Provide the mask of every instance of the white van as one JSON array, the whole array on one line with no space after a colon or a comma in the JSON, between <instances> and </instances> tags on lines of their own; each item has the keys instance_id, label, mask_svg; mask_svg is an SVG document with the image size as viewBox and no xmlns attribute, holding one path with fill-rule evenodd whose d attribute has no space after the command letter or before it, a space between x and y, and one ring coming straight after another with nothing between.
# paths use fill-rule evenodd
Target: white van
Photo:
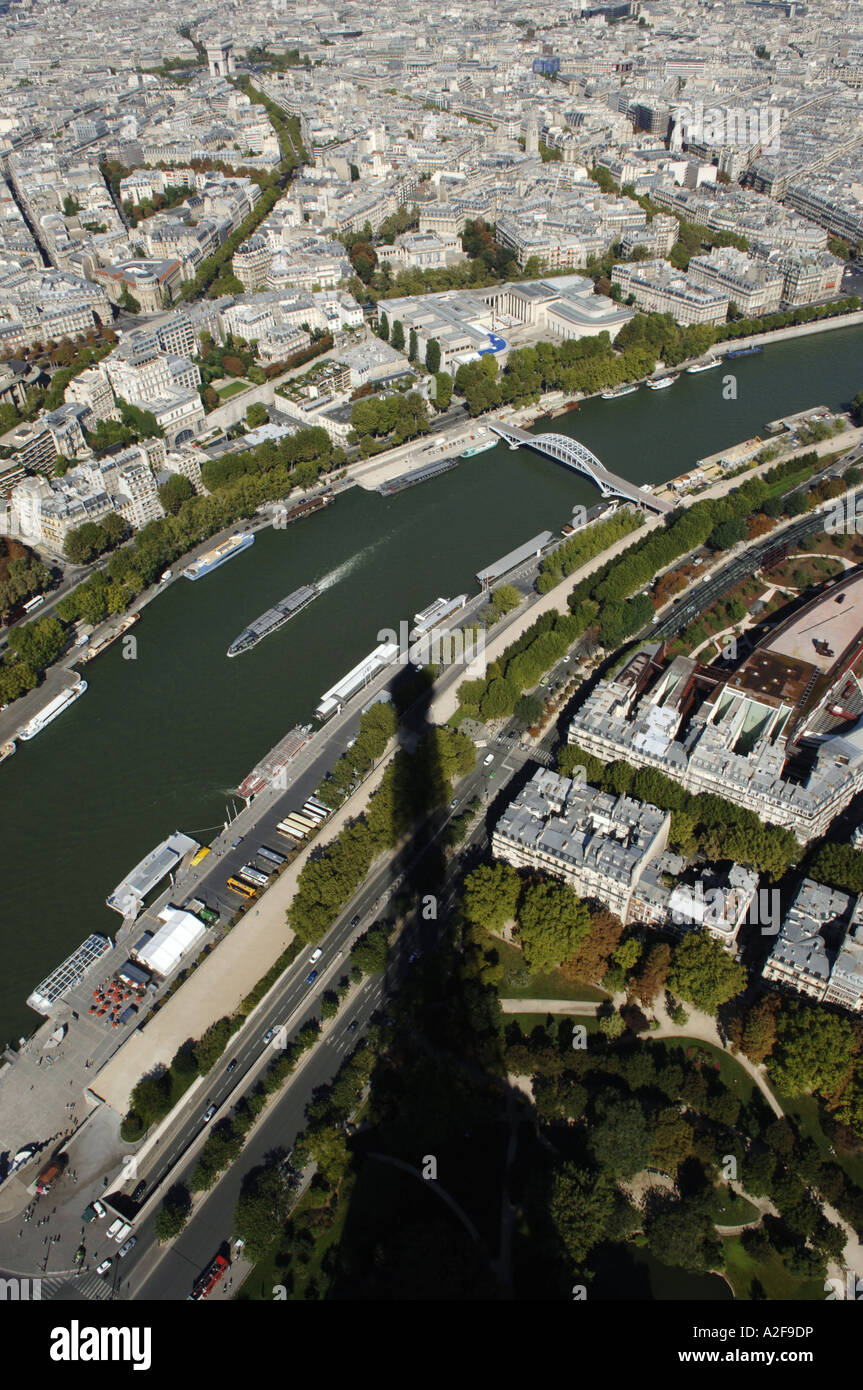
<instances>
[{"instance_id":1,"label":"white van","mask_svg":"<svg viewBox=\"0 0 863 1390\"><path fill-rule=\"evenodd\" d=\"M490 765L494 760L494 753L490 753L483 759L483 765L486 766Z\"/></svg>"},{"instance_id":2,"label":"white van","mask_svg":"<svg viewBox=\"0 0 863 1390\"><path fill-rule=\"evenodd\" d=\"M117 1234L117 1233L125 1224L122 1218L116 1218L108 1228L106 1234L109 1239L114 1238Z\"/></svg>"},{"instance_id":3,"label":"white van","mask_svg":"<svg viewBox=\"0 0 863 1390\"><path fill-rule=\"evenodd\" d=\"M130 1223L122 1222L120 1228L114 1236L116 1243L121 1244L126 1240L130 1233L132 1228Z\"/></svg>"}]
</instances>

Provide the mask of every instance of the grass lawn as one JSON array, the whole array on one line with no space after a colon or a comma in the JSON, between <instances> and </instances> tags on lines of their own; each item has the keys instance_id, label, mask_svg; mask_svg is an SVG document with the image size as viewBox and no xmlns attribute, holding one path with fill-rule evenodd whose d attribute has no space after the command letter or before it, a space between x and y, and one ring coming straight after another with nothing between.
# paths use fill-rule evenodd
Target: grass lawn
<instances>
[{"instance_id":1,"label":"grass lawn","mask_svg":"<svg viewBox=\"0 0 863 1390\"><path fill-rule=\"evenodd\" d=\"M749 1101L755 1088L755 1084L749 1075L734 1057L713 1045L694 1038L683 1038L658 1039L668 1048L679 1048L685 1055L687 1048L693 1049L691 1060L697 1056L710 1058L704 1065L711 1067L718 1061L720 1078L744 1104Z\"/></svg>"},{"instance_id":2,"label":"grass lawn","mask_svg":"<svg viewBox=\"0 0 863 1390\"><path fill-rule=\"evenodd\" d=\"M286 1239L280 1232L266 1256L253 1267L237 1295L256 1301L272 1301L273 1289L280 1284L286 1284L288 1300L298 1301L316 1297L315 1293L307 1294L306 1289L313 1280L320 1291L325 1290L329 1282L328 1277L322 1274L321 1265L328 1250L339 1242L349 1210L354 1178L350 1176L344 1183L335 1217L331 1225L316 1232L308 1264L303 1264L295 1257L286 1278L284 1264L278 1259L279 1252ZM310 1193L306 1192L290 1215L297 1227L303 1228L308 1222L314 1231L314 1214L318 1209ZM297 1242L294 1250L302 1249Z\"/></svg>"},{"instance_id":3,"label":"grass lawn","mask_svg":"<svg viewBox=\"0 0 863 1390\"><path fill-rule=\"evenodd\" d=\"M250 389L251 383L243 381L236 381L217 389L217 393L223 401L246 390Z\"/></svg>"},{"instance_id":4,"label":"grass lawn","mask_svg":"<svg viewBox=\"0 0 863 1390\"><path fill-rule=\"evenodd\" d=\"M796 470L781 479L767 482L767 496L770 497L783 495L810 478L815 470L813 466L809 465Z\"/></svg>"},{"instance_id":5,"label":"grass lawn","mask_svg":"<svg viewBox=\"0 0 863 1390\"><path fill-rule=\"evenodd\" d=\"M769 1301L825 1301L824 1280L802 1278L792 1273L775 1252L766 1259L758 1260L747 1254L741 1243L740 1236L724 1238L725 1272L734 1289L736 1299L750 1300L753 1280L757 1280Z\"/></svg>"},{"instance_id":6,"label":"grass lawn","mask_svg":"<svg viewBox=\"0 0 863 1390\"><path fill-rule=\"evenodd\" d=\"M736 1193L724 1184L718 1183L714 1190L714 1200L712 1208L713 1219L716 1224L726 1226L740 1225L751 1221L757 1223L762 1215L752 1202Z\"/></svg>"},{"instance_id":7,"label":"grass lawn","mask_svg":"<svg viewBox=\"0 0 863 1390\"><path fill-rule=\"evenodd\" d=\"M787 586L804 589L815 583L828 578L838 577L844 573L844 567L839 560L829 556L800 558L793 555L770 572L770 579Z\"/></svg>"},{"instance_id":8,"label":"grass lawn","mask_svg":"<svg viewBox=\"0 0 863 1390\"><path fill-rule=\"evenodd\" d=\"M602 1001L609 997L606 991L596 987L567 979L560 970L531 973L526 971L522 953L517 947L483 931L483 947L495 949L504 968L504 975L498 987L501 998L530 999L560 999L586 1001Z\"/></svg>"},{"instance_id":9,"label":"grass lawn","mask_svg":"<svg viewBox=\"0 0 863 1390\"><path fill-rule=\"evenodd\" d=\"M837 1146L835 1154L830 1153L830 1141L824 1132L820 1122L818 1106L813 1097L807 1095L791 1097L787 1097L778 1092L777 1097L786 1113L798 1126L803 1135L813 1140L823 1160L836 1162L856 1185L863 1186L863 1151L851 1152Z\"/></svg>"}]
</instances>

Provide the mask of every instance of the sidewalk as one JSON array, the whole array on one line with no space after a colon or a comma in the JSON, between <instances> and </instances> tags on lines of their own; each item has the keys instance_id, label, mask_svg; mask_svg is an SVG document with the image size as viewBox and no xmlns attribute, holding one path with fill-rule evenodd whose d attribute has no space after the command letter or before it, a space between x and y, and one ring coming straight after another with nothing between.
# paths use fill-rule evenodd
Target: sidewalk
<instances>
[{"instance_id":1,"label":"sidewalk","mask_svg":"<svg viewBox=\"0 0 863 1390\"><path fill-rule=\"evenodd\" d=\"M369 777L328 820L318 836L297 857L276 882L245 915L141 1032L136 1032L90 1083L90 1090L123 1115L127 1110L130 1093L143 1074L161 1063L167 1067L180 1045L190 1037L200 1037L213 1020L234 1014L245 997L293 940L293 934L287 924L286 912L296 892L299 875L311 852L331 842L348 821L360 814L378 785L397 749L396 744Z\"/></svg>"},{"instance_id":2,"label":"sidewalk","mask_svg":"<svg viewBox=\"0 0 863 1390\"><path fill-rule=\"evenodd\" d=\"M607 1001L589 1001L565 999L532 999L500 998L502 1013L509 1014L529 1013L534 1014L566 1014L575 1016L592 1017L596 1016L601 1003Z\"/></svg>"}]
</instances>

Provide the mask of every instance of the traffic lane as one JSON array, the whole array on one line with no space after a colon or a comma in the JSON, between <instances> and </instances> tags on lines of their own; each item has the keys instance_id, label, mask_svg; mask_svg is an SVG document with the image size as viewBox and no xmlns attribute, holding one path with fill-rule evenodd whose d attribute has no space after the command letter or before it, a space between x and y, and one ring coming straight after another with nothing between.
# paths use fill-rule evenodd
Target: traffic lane
<instances>
[{"instance_id":1,"label":"traffic lane","mask_svg":"<svg viewBox=\"0 0 863 1390\"><path fill-rule=\"evenodd\" d=\"M392 886L392 868L385 864L366 884L336 924L319 944L324 953L315 966L318 976L310 986L306 979L313 966L309 958L314 948L310 945L291 967L278 992L258 1018L245 1041L229 1046L206 1096L200 1091L186 1105L185 1110L165 1137L165 1143L148 1168L148 1185L151 1189L204 1128L203 1115L211 1102L220 1107L239 1088L262 1058L266 1031L287 1024L292 1031L301 1026L304 1007L312 1010L320 989L329 989L336 978L350 969L349 951L355 939L367 929L367 923L381 905L382 891ZM233 1059L239 1064L229 1074L227 1069ZM360 918L355 927L354 917Z\"/></svg>"},{"instance_id":2,"label":"traffic lane","mask_svg":"<svg viewBox=\"0 0 863 1390\"><path fill-rule=\"evenodd\" d=\"M354 1018L359 1021L361 1034L382 997L383 983L378 977L363 982L365 997L358 995L354 1003L343 1011L344 1027L334 1027L309 1055L310 1060L302 1075L307 1081L304 1103L293 1117L294 1126L291 1142L302 1127L306 1100L315 1087L334 1075L342 1058L352 1049L355 1039L347 1030ZM134 1297L170 1299L189 1296L183 1292L213 1257L218 1247L209 1233L214 1223L210 1220L203 1243L199 1238L192 1257L186 1245L177 1249L177 1258L171 1265L174 1284L164 1292L152 1292L148 1284ZM241 1173L232 1185L224 1178L215 1192L227 1188L221 1199L226 1230L230 1229L234 1205L242 1179ZM388 868L378 882L369 884L364 905L355 902L354 907L367 915L376 907L382 883L392 877ZM135 1252L143 1268L152 1244L152 1216L141 1227L141 1251ZM466 782L462 805L486 780L479 774L472 774ZM484 838L485 829L481 820L473 827L467 843ZM442 895L442 905L451 907L456 891L451 884ZM272 1143L266 1133L257 1150L261 1154L267 1152ZM212 1215L215 1193L208 1201L206 1210ZM415 942L403 936L400 941L405 948ZM457 865L454 859L447 873L452 876ZM130 1286L134 1288L134 1264L129 1277ZM334 1066L328 1058L333 1053L338 1055ZM256 1165L251 1161L244 1165L243 1172ZM342 963L334 959L332 974ZM247 1154L253 1157L256 1151L250 1144ZM174 1175L176 1181L183 1169L181 1164ZM296 1019L291 1026L293 1032L301 1022ZM446 923L440 920L438 935ZM194 1161L190 1159L186 1166L190 1171ZM402 963L408 963L402 950ZM518 769L507 769L510 775Z\"/></svg>"},{"instance_id":3,"label":"traffic lane","mask_svg":"<svg viewBox=\"0 0 863 1390\"><path fill-rule=\"evenodd\" d=\"M368 920L377 914L398 886L398 878L394 884L392 866L388 862L367 882L337 923L321 941L322 957L316 966L316 979L310 984L307 978L313 964L310 959L312 948L295 962L295 972L284 980L282 987L255 1024L246 1041L226 1049L226 1055L205 1095L199 1092L191 1099L169 1132L158 1141L159 1151L153 1150L153 1161L147 1168L147 1183L150 1190L164 1181L208 1123L217 1123L223 1104L246 1086L249 1075L262 1061L265 1034L272 1029L286 1027L293 1033L301 1026L306 1005L312 1011L320 991L331 988L336 978L350 969L349 951L355 939L364 933ZM437 816L438 824L436 834L440 834L459 809L489 780L480 773L470 774L459 800L459 807ZM217 1106L217 1113L206 1123L203 1117L211 1103Z\"/></svg>"},{"instance_id":4,"label":"traffic lane","mask_svg":"<svg viewBox=\"0 0 863 1390\"><path fill-rule=\"evenodd\" d=\"M154 1265L152 1254L147 1268L129 1271L129 1289L123 1293L137 1301L167 1301L187 1299L193 1282L218 1251L221 1244L232 1236L234 1209L245 1178L273 1149L283 1148L288 1152L305 1126L305 1108L317 1087L331 1082L351 1048L343 1045L347 1036L354 1046L364 1034L376 1009L380 1007L383 986L380 977L364 980L353 1002L344 1009L326 1038L306 1056L301 1072L274 1101L269 1112L235 1164L226 1173L169 1251ZM140 1243L153 1241L152 1217L142 1230ZM360 1028L348 1036L347 1029L354 1019L360 1019Z\"/></svg>"},{"instance_id":5,"label":"traffic lane","mask_svg":"<svg viewBox=\"0 0 863 1390\"><path fill-rule=\"evenodd\" d=\"M654 630L653 636L670 635L688 622L744 578L751 576L766 552L778 544L792 543L808 532L823 528L824 518L812 514L787 528L779 535L769 539L755 550L751 550L727 563L700 588L696 587Z\"/></svg>"},{"instance_id":6,"label":"traffic lane","mask_svg":"<svg viewBox=\"0 0 863 1390\"><path fill-rule=\"evenodd\" d=\"M151 1164L139 1169L135 1179L144 1178L151 1192L181 1159L184 1152L208 1127L218 1123L223 1107L245 1088L249 1075L262 1064L273 1044L263 1040L269 1031L286 1027L292 1033L302 1026L306 1012L311 1015L314 1011L320 990L331 988L335 977L349 969L347 950L352 932L348 924L335 941L329 943L331 949L317 966L318 976L310 986L306 978L312 967L306 957L297 962L298 973L285 982L284 988L268 1006L244 1041L226 1049L224 1062L219 1064L205 1092L202 1088L186 1105L183 1112L153 1150ZM211 1104L216 1105L216 1112L208 1122L203 1119Z\"/></svg>"}]
</instances>

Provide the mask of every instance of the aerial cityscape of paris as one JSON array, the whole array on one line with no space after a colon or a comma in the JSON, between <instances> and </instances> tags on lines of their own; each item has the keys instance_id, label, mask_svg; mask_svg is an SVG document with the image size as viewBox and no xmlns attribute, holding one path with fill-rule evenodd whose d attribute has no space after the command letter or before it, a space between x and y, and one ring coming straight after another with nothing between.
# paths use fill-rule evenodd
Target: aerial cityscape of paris
<instances>
[{"instance_id":1,"label":"aerial cityscape of paris","mask_svg":"<svg viewBox=\"0 0 863 1390\"><path fill-rule=\"evenodd\" d=\"M281 1328L260 1305L328 1301L564 1302L578 1328L615 1331L615 1304L657 1341L660 1369L686 1361L826 1366L838 1303L863 1300L863 0L476 0L330 7L301 0L0 0L0 733L5 899L0 928L0 1301L27 1304L40 1359L121 1363L152 1372L179 1358L221 1371L237 1353L176 1340L183 1301L231 1304L275 1353Z\"/></svg>"}]
</instances>

